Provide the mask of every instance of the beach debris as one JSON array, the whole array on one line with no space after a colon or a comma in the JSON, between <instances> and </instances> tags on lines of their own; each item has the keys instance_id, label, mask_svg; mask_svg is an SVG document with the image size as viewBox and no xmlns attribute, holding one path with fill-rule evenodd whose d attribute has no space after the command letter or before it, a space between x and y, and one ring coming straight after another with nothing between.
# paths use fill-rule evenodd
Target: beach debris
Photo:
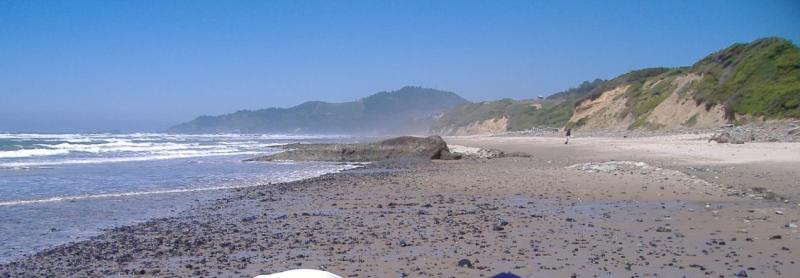
<instances>
[{"instance_id":1,"label":"beach debris","mask_svg":"<svg viewBox=\"0 0 800 278\"><path fill-rule=\"evenodd\" d=\"M780 210L776 210L775 213L775 214L779 215L783 215L784 213L784 212Z\"/></svg>"},{"instance_id":2,"label":"beach debris","mask_svg":"<svg viewBox=\"0 0 800 278\"><path fill-rule=\"evenodd\" d=\"M709 143L713 141L713 142L720 143L740 144L744 144L745 142L744 138L741 137L747 137L742 135L735 136L731 133L727 131L723 131L715 134L708 140ZM751 138L750 142L751 141L755 140L755 138ZM749 136L752 137L754 136Z\"/></svg>"},{"instance_id":3,"label":"beach debris","mask_svg":"<svg viewBox=\"0 0 800 278\"><path fill-rule=\"evenodd\" d=\"M448 144L448 147L452 155L458 156L460 158L485 159L508 157L530 157L530 154L520 153L515 152L513 153L509 153L495 149L489 149L472 147L457 145Z\"/></svg>"},{"instance_id":4,"label":"beach debris","mask_svg":"<svg viewBox=\"0 0 800 278\"><path fill-rule=\"evenodd\" d=\"M713 141L713 142L720 143L728 143L732 141L733 140L733 136L728 132L723 132L712 135L712 136L708 141L709 143Z\"/></svg>"},{"instance_id":5,"label":"beach debris","mask_svg":"<svg viewBox=\"0 0 800 278\"><path fill-rule=\"evenodd\" d=\"M567 168L584 171L593 172L598 172L609 173L629 169L650 169L651 167L644 162L628 161L610 161L606 162L588 163L575 164L567 167Z\"/></svg>"},{"instance_id":6,"label":"beach debris","mask_svg":"<svg viewBox=\"0 0 800 278\"><path fill-rule=\"evenodd\" d=\"M503 231L504 229L504 227L503 226L498 224L494 224L493 227L493 231Z\"/></svg>"},{"instance_id":7,"label":"beach debris","mask_svg":"<svg viewBox=\"0 0 800 278\"><path fill-rule=\"evenodd\" d=\"M672 232L672 229L668 227L658 227L656 230L656 232Z\"/></svg>"},{"instance_id":8,"label":"beach debris","mask_svg":"<svg viewBox=\"0 0 800 278\"><path fill-rule=\"evenodd\" d=\"M473 263L468 259L462 259L457 262L457 266L460 267L473 268Z\"/></svg>"},{"instance_id":9,"label":"beach debris","mask_svg":"<svg viewBox=\"0 0 800 278\"><path fill-rule=\"evenodd\" d=\"M742 270L740 271L734 275L737 277L749 277L747 272L744 270Z\"/></svg>"},{"instance_id":10,"label":"beach debris","mask_svg":"<svg viewBox=\"0 0 800 278\"><path fill-rule=\"evenodd\" d=\"M689 267L694 268L696 268L702 271L705 271L706 269L707 268L703 266L698 264L692 264L690 265L689 266Z\"/></svg>"},{"instance_id":11,"label":"beach debris","mask_svg":"<svg viewBox=\"0 0 800 278\"><path fill-rule=\"evenodd\" d=\"M798 228L798 225L795 223L788 223L784 225L786 228L795 229L793 228Z\"/></svg>"},{"instance_id":12,"label":"beach debris","mask_svg":"<svg viewBox=\"0 0 800 278\"><path fill-rule=\"evenodd\" d=\"M499 208L499 207L493 204L488 203L485 203L481 204L475 205L482 210L498 210Z\"/></svg>"},{"instance_id":13,"label":"beach debris","mask_svg":"<svg viewBox=\"0 0 800 278\"><path fill-rule=\"evenodd\" d=\"M608 161L604 162L595 162L575 164L565 168L589 172L598 173L627 174L632 174L650 176L660 181L667 180L676 180L687 181L693 184L703 186L710 186L712 184L700 178L676 170L666 169L649 165L645 162L633 161ZM717 186L721 188L723 186Z\"/></svg>"}]
</instances>

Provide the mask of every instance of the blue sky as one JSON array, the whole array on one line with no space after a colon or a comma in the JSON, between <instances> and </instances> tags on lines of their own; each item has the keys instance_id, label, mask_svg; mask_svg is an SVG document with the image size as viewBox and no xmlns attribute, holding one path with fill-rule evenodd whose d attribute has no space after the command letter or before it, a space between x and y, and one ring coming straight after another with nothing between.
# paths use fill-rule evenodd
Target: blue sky
<instances>
[{"instance_id":1,"label":"blue sky","mask_svg":"<svg viewBox=\"0 0 800 278\"><path fill-rule=\"evenodd\" d=\"M764 36L778 36L800 42L800 1L370 1L24 1L0 0L0 131L95 131L99 130L156 131L203 114L219 114L244 109L293 106L307 100L344 101L361 98L375 92L416 85L453 91L473 101L503 98L530 98L563 90L590 79L611 77L643 67L688 65L710 53L736 42L748 42Z\"/></svg>"}]
</instances>

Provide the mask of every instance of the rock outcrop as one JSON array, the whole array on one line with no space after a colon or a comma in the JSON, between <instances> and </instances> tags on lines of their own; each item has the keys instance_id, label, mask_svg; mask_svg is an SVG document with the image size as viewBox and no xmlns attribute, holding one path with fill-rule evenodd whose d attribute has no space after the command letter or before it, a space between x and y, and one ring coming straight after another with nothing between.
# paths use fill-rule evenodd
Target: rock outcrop
<instances>
[{"instance_id":1,"label":"rock outcrop","mask_svg":"<svg viewBox=\"0 0 800 278\"><path fill-rule=\"evenodd\" d=\"M403 136L374 143L360 144L293 144L282 146L287 151L271 155L254 158L245 161L279 161L283 160L302 161L323 161L346 162L368 162L400 157L416 157L430 159L453 159L458 158L451 154L445 141L439 136L432 136L424 138L407 136Z\"/></svg>"},{"instance_id":2,"label":"rock outcrop","mask_svg":"<svg viewBox=\"0 0 800 278\"><path fill-rule=\"evenodd\" d=\"M738 138L732 135L728 132L723 132L715 134L709 139L709 142L723 143L738 144L744 144L744 140L742 138Z\"/></svg>"},{"instance_id":3,"label":"rock outcrop","mask_svg":"<svg viewBox=\"0 0 800 278\"><path fill-rule=\"evenodd\" d=\"M451 157L458 159L464 158L465 159L488 159L510 157L531 157L531 155L526 153L516 152L509 153L499 150L495 149L491 149L479 148L456 145L450 145L449 149L452 154Z\"/></svg>"}]
</instances>

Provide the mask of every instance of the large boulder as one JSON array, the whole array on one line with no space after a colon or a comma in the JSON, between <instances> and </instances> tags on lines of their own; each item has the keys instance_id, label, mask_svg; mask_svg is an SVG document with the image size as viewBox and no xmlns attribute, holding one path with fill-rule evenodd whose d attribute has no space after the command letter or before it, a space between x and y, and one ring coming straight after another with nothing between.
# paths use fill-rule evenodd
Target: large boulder
<instances>
[{"instance_id":1,"label":"large boulder","mask_svg":"<svg viewBox=\"0 0 800 278\"><path fill-rule=\"evenodd\" d=\"M402 136L373 143L361 144L292 144L283 146L286 151L275 154L253 158L245 161L279 161L283 160L302 161L324 161L347 162L367 162L399 157L417 157L429 159L453 159L445 141L439 136L432 136L424 138L407 136Z\"/></svg>"},{"instance_id":2,"label":"large boulder","mask_svg":"<svg viewBox=\"0 0 800 278\"><path fill-rule=\"evenodd\" d=\"M744 144L745 140L740 137L742 136L736 136L730 132L726 131L719 133L713 135L709 140L709 142L723 143L738 144ZM751 137L751 141L753 140Z\"/></svg>"},{"instance_id":3,"label":"large boulder","mask_svg":"<svg viewBox=\"0 0 800 278\"><path fill-rule=\"evenodd\" d=\"M733 140L733 136L728 132L722 132L712 135L712 136L709 140L709 142L723 143L729 143Z\"/></svg>"}]
</instances>

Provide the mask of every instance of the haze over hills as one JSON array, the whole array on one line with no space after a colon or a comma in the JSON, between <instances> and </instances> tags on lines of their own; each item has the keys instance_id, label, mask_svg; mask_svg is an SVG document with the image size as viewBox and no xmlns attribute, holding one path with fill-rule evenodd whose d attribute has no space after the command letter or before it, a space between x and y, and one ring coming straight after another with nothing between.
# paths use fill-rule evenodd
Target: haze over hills
<instances>
[{"instance_id":1,"label":"haze over hills","mask_svg":"<svg viewBox=\"0 0 800 278\"><path fill-rule=\"evenodd\" d=\"M252 111L248 110L217 116L201 116L192 121L171 127L168 132L181 133L290 133L323 134L422 134L427 133L436 116L468 101L454 93L432 89L408 86L395 91L377 93L356 101L337 103L331 103L319 101L311 101L289 108L269 108Z\"/></svg>"},{"instance_id":2,"label":"haze over hills","mask_svg":"<svg viewBox=\"0 0 800 278\"><path fill-rule=\"evenodd\" d=\"M790 41L780 38L764 38L748 43L738 43L709 55L689 67L667 68L652 68L633 71L610 80L597 80L582 83L579 87L555 94L543 100L517 100L505 99L497 101L466 104L445 113L432 127L432 132L440 134L474 134L524 130L534 127L569 127L586 130L591 129L629 130L636 129L672 129L686 127L712 127L727 123L747 123L800 117L800 49Z\"/></svg>"},{"instance_id":3,"label":"haze over hills","mask_svg":"<svg viewBox=\"0 0 800 278\"><path fill-rule=\"evenodd\" d=\"M289 108L271 108L252 111L246 110L219 116L202 116L192 121L172 127L169 131L185 133L226 132L387 134L430 133L448 135L486 134L525 130L537 127L625 130L642 129L670 129L690 127L706 128L729 123L746 123L800 117L800 49L791 42L781 38L764 38L748 43L738 43L709 55L691 66L672 68L650 68L632 71L609 80L598 79L584 82L577 87L553 94L544 99L515 100L509 99L472 103L454 93L418 87L405 87L397 91L378 93L357 101L338 103L313 101Z\"/></svg>"}]
</instances>

